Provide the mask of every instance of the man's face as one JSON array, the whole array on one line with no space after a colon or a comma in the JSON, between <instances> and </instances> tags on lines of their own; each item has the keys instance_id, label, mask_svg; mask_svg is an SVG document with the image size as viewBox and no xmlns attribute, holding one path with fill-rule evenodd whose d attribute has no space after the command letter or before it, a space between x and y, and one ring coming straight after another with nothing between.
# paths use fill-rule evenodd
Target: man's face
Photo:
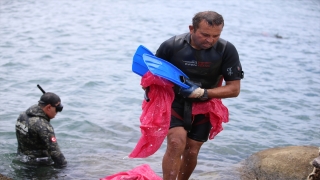
<instances>
[{"instance_id":1,"label":"man's face","mask_svg":"<svg viewBox=\"0 0 320 180\"><path fill-rule=\"evenodd\" d=\"M195 31L193 26L190 25L189 28L191 36L191 44L193 48L198 49L198 50L211 48L218 40L223 29L223 24L222 24L218 26L211 26L204 20L202 20L199 25L199 28Z\"/></svg>"},{"instance_id":2,"label":"man's face","mask_svg":"<svg viewBox=\"0 0 320 180\"><path fill-rule=\"evenodd\" d=\"M56 116L57 112L56 107L57 106L61 103L59 101L55 106L49 105L51 104L46 105L45 109L46 107L46 112L45 112L50 119L52 119Z\"/></svg>"}]
</instances>

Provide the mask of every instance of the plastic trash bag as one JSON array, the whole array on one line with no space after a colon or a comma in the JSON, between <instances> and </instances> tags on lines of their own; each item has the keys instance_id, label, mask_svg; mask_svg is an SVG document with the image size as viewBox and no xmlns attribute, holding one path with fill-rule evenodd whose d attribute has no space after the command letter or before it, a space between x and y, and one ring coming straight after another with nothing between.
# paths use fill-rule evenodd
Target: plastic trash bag
<instances>
[{"instance_id":1,"label":"plastic trash bag","mask_svg":"<svg viewBox=\"0 0 320 180\"><path fill-rule=\"evenodd\" d=\"M148 93L150 100L149 102L143 101L142 106L142 113L140 117L140 122L141 136L135 148L128 157L132 158L144 158L149 156L155 153L159 149L165 138L168 132L170 124L171 112L171 105L173 101L174 97L173 84L169 81L160 77L154 75L149 71L141 78L141 85L144 87L149 87L150 89Z\"/></svg>"},{"instance_id":2,"label":"plastic trash bag","mask_svg":"<svg viewBox=\"0 0 320 180\"><path fill-rule=\"evenodd\" d=\"M214 138L217 134L223 130L222 123L227 123L229 120L229 115L227 107L224 106L221 100L222 99L212 98L211 100L204 102L194 102L192 108L192 115L203 114L205 114L205 116L209 117L212 127L209 134L209 138L210 140Z\"/></svg>"},{"instance_id":3,"label":"plastic trash bag","mask_svg":"<svg viewBox=\"0 0 320 180\"><path fill-rule=\"evenodd\" d=\"M168 132L170 126L171 112L171 105L174 98L173 85L174 84L167 80L154 75L148 71L142 78L141 83L142 87L150 87L149 96L150 100L149 102L143 101L142 108L142 113L140 117L140 128L142 134L135 148L128 157L132 158L144 158L149 156L155 153L159 149L165 138ZM223 104L221 99L213 98L208 101L202 102L193 102L192 109L192 115L203 114L209 118L212 126L211 131L210 129L209 139L213 139L217 134L223 130L222 123L227 123L229 120L229 115L228 110ZM221 87L222 79L219 84Z\"/></svg>"},{"instance_id":4,"label":"plastic trash bag","mask_svg":"<svg viewBox=\"0 0 320 180\"><path fill-rule=\"evenodd\" d=\"M162 180L162 178L155 174L153 170L151 169L149 165L145 164L142 165L137 167L133 169L126 172L120 172L116 174L109 176L103 177L105 178L100 178L100 180Z\"/></svg>"}]
</instances>

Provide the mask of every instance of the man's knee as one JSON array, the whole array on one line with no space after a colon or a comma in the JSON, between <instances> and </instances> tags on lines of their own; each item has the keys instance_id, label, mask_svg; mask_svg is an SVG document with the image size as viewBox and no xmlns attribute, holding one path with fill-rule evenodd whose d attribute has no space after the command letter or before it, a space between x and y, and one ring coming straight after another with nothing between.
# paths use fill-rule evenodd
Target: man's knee
<instances>
[{"instance_id":1,"label":"man's knee","mask_svg":"<svg viewBox=\"0 0 320 180\"><path fill-rule=\"evenodd\" d=\"M180 137L172 137L168 139L168 146L177 150L180 149L184 149L186 144L186 140Z\"/></svg>"},{"instance_id":2,"label":"man's knee","mask_svg":"<svg viewBox=\"0 0 320 180\"><path fill-rule=\"evenodd\" d=\"M182 128L184 127L177 127L169 130L167 141L168 145L169 148L173 148L177 150L183 150L185 147L187 139L186 138L186 131Z\"/></svg>"}]
</instances>

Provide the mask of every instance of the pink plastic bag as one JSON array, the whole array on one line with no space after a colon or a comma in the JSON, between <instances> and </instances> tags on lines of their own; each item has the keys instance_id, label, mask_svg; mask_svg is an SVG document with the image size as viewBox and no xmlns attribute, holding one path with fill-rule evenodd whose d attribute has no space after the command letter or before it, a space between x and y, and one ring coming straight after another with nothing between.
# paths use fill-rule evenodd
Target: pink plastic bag
<instances>
[{"instance_id":1,"label":"pink plastic bag","mask_svg":"<svg viewBox=\"0 0 320 180\"><path fill-rule=\"evenodd\" d=\"M214 98L209 101L203 102L194 102L192 108L192 114L194 115L201 114L205 114L205 116L209 117L212 127L210 131L209 138L210 140L214 138L217 134L223 130L222 123L227 123L229 120L229 115L228 110L222 103L221 99L218 99Z\"/></svg>"},{"instance_id":2,"label":"pink plastic bag","mask_svg":"<svg viewBox=\"0 0 320 180\"><path fill-rule=\"evenodd\" d=\"M155 153L159 149L165 138L168 132L170 124L171 109L171 105L174 99L173 84L169 81L154 75L149 71L142 77L141 84L144 87L149 87L150 89L148 95L150 99L150 102L143 101L142 108L142 113L140 117L140 127L142 135L135 148L128 157L133 158L144 158L149 156Z\"/></svg>"},{"instance_id":3,"label":"pink plastic bag","mask_svg":"<svg viewBox=\"0 0 320 180\"><path fill-rule=\"evenodd\" d=\"M173 84L165 79L155 76L148 71L142 78L141 83L142 87L150 87L149 96L150 100L149 102L143 101L142 108L142 113L140 117L140 121L141 123L140 127L142 135L135 148L128 157L133 158L144 158L149 156L155 153L159 149L165 138L168 132L170 124L171 114L171 105L174 99ZM209 135L209 139L213 139L217 134L223 130L222 123L228 123L228 110L222 103L221 99L214 98L209 101L203 102L194 102L192 108L192 115L203 114L209 118L212 128ZM222 79L219 84L221 85Z\"/></svg>"},{"instance_id":4,"label":"pink plastic bag","mask_svg":"<svg viewBox=\"0 0 320 180\"><path fill-rule=\"evenodd\" d=\"M153 170L151 169L149 165L145 164L144 164L126 172L120 172L116 174L109 176L104 177L106 178L100 178L100 180L162 180L162 178L155 174Z\"/></svg>"}]
</instances>

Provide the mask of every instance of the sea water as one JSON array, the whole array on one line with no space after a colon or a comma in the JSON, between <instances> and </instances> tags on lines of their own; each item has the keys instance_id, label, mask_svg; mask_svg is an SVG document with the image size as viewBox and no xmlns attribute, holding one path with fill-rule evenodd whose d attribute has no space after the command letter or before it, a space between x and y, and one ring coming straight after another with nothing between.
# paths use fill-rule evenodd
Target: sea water
<instances>
[{"instance_id":1,"label":"sea water","mask_svg":"<svg viewBox=\"0 0 320 180\"><path fill-rule=\"evenodd\" d=\"M223 99L223 103L229 108L229 123L223 124L224 130L213 139L205 143L200 152L197 166L191 178L195 180L216 179L238 179L235 170L239 163L255 152L279 146L304 145L320 146L320 2L316 0L301 1L249 0L183 1L139 0L135 1L125 0L116 1L108 0L96 0L92 1L78 0L73 1L1 0L0 6L0 173L15 179L97 179L123 171L127 171L142 164L149 164L155 173L162 177L162 159L166 146L166 141L155 154L147 158L131 160L128 156L135 146L141 135L139 127L143 94L140 84L141 77L133 73L131 69L132 58L138 45L143 45L155 53L160 44L171 36L187 32L192 18L197 11L213 10L223 15L225 24L221 37L234 44L238 51L244 72L244 78L241 82L241 93L237 98ZM17 143L15 133L15 124L18 114L39 101L41 93L36 84L41 85L45 91L57 93L61 97L64 108L51 122L54 128L60 148L68 161L68 166L62 169L51 167L40 167L28 166L16 161Z\"/></svg>"}]
</instances>

